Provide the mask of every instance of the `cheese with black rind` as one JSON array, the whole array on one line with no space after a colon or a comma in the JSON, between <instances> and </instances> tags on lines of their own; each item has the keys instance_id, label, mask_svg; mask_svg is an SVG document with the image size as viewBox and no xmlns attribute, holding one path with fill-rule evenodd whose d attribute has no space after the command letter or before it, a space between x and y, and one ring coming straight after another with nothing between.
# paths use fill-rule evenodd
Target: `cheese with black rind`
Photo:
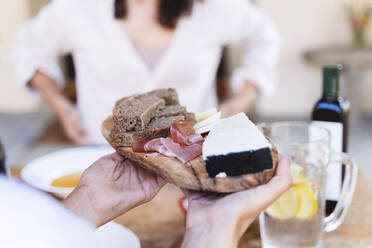
<instances>
[{"instance_id":1,"label":"cheese with black rind","mask_svg":"<svg viewBox=\"0 0 372 248\"><path fill-rule=\"evenodd\" d=\"M273 168L273 163L271 145L262 133L248 118L244 113L240 113L229 118L221 120L215 125L206 138L203 145L203 158L206 164L206 169L208 176L213 178L220 173L224 173L228 176L237 176L246 174L257 173Z\"/></svg>"}]
</instances>

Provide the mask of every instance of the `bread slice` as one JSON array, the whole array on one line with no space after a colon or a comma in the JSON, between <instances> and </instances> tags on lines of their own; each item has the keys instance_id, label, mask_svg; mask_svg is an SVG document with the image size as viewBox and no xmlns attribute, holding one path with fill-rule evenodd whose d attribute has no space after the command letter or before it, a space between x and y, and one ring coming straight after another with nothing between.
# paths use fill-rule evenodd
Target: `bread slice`
<instances>
[{"instance_id":1,"label":"bread slice","mask_svg":"<svg viewBox=\"0 0 372 248\"><path fill-rule=\"evenodd\" d=\"M195 125L196 124L196 120L195 113L189 112L187 112L185 117L187 118L185 120L189 122L191 125Z\"/></svg>"},{"instance_id":2,"label":"bread slice","mask_svg":"<svg viewBox=\"0 0 372 248\"><path fill-rule=\"evenodd\" d=\"M145 129L151 120L155 115L157 111L165 106L165 100L158 97L154 95L143 94L130 97L124 98L118 102L113 112L113 117L115 125L115 132L121 132L137 130L141 130Z\"/></svg>"},{"instance_id":3,"label":"bread slice","mask_svg":"<svg viewBox=\"0 0 372 248\"><path fill-rule=\"evenodd\" d=\"M166 117L175 116L181 115L186 117L186 113L187 113L186 109L184 106L174 105L169 105L171 106L166 106L163 108L157 111L154 118L162 118Z\"/></svg>"},{"instance_id":4,"label":"bread slice","mask_svg":"<svg viewBox=\"0 0 372 248\"><path fill-rule=\"evenodd\" d=\"M171 88L167 88L165 89L159 89L148 92L147 95L154 95L165 100L165 105L180 105L178 95L175 89Z\"/></svg>"},{"instance_id":5,"label":"bread slice","mask_svg":"<svg viewBox=\"0 0 372 248\"><path fill-rule=\"evenodd\" d=\"M168 137L170 134L170 127L172 122L178 120L185 120L185 116L179 115L181 116L174 116L163 118L155 119L150 122L148 126L145 130L128 132L119 132L112 130L110 134L110 138L112 143L119 147L130 147L137 142L141 140L147 139L151 139L163 137Z\"/></svg>"}]
</instances>

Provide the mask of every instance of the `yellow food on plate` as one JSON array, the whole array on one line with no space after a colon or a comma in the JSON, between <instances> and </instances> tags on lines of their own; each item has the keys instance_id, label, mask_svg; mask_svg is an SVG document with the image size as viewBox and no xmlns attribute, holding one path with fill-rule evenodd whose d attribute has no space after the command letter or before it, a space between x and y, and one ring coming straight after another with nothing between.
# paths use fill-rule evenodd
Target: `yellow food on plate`
<instances>
[{"instance_id":1,"label":"yellow food on plate","mask_svg":"<svg viewBox=\"0 0 372 248\"><path fill-rule=\"evenodd\" d=\"M288 191L287 191L276 201L269 207L266 209L266 213L270 215L271 217L279 219L289 219L295 217L296 214L298 209L299 202L297 194L297 193L292 186Z\"/></svg>"},{"instance_id":2,"label":"yellow food on plate","mask_svg":"<svg viewBox=\"0 0 372 248\"><path fill-rule=\"evenodd\" d=\"M298 183L293 185L294 190L296 191L297 195L299 198L299 202L297 211L295 217L296 219L307 220L313 218L317 211L317 201L316 199L313 191L309 185L305 183Z\"/></svg>"},{"instance_id":3,"label":"yellow food on plate","mask_svg":"<svg viewBox=\"0 0 372 248\"><path fill-rule=\"evenodd\" d=\"M51 186L58 187L68 187L75 188L78 184L80 180L81 176L82 173L75 173L71 174L65 175L56 179L51 182Z\"/></svg>"}]
</instances>

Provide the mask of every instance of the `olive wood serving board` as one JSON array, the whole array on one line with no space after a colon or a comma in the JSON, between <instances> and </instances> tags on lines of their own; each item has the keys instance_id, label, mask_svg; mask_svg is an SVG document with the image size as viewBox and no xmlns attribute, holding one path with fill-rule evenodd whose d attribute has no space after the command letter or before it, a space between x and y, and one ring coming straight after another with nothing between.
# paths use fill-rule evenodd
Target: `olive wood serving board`
<instances>
[{"instance_id":1,"label":"olive wood serving board","mask_svg":"<svg viewBox=\"0 0 372 248\"><path fill-rule=\"evenodd\" d=\"M159 175L166 181L182 188L199 191L204 191L224 193L228 193L235 192L251 188L268 182L273 176L276 169L278 158L278 151L273 147L272 152L274 167L271 169L263 171L259 173L247 174L240 176L220 178L211 178L207 176L204 159L200 156L184 164L175 158L166 157L160 154L156 156L152 156L146 153L133 152L132 148L126 147L118 147L113 145L110 141L110 133L113 128L112 117L108 117L102 124L102 133L107 140L119 154L137 163L142 167L151 171Z\"/></svg>"}]
</instances>

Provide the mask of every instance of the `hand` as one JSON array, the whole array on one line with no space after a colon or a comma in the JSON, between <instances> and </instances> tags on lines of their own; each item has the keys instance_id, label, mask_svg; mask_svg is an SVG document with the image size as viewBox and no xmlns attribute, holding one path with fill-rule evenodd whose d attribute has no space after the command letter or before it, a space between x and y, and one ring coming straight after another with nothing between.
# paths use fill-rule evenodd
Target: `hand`
<instances>
[{"instance_id":1,"label":"hand","mask_svg":"<svg viewBox=\"0 0 372 248\"><path fill-rule=\"evenodd\" d=\"M258 90L257 86L253 83L249 82L246 82L245 84L239 92L239 93L235 95L230 99L221 104L219 108L222 114L222 118L228 117L241 112L247 112L253 107L258 95Z\"/></svg>"},{"instance_id":2,"label":"hand","mask_svg":"<svg viewBox=\"0 0 372 248\"><path fill-rule=\"evenodd\" d=\"M56 112L60 120L65 132L70 139L75 143L79 145L88 145L91 143L88 135L81 123L80 117L78 112L75 106L67 99L61 93L53 79L38 70L34 75L30 81L29 86L40 91L46 100Z\"/></svg>"},{"instance_id":3,"label":"hand","mask_svg":"<svg viewBox=\"0 0 372 248\"><path fill-rule=\"evenodd\" d=\"M91 220L97 227L121 215L132 208L148 201L152 199L162 187L165 183L161 178L141 168L130 161L115 153L98 160L86 170L85 170L77 187L64 201L65 206L77 214Z\"/></svg>"},{"instance_id":4,"label":"hand","mask_svg":"<svg viewBox=\"0 0 372 248\"><path fill-rule=\"evenodd\" d=\"M249 226L261 212L269 206L283 193L292 186L292 180L290 172L290 162L289 158L284 158L279 162L276 174L269 183L257 187L252 189L230 194L218 194L184 191L188 199L188 207L186 223L186 233L183 247L194 247L199 242L198 247L236 247L241 237Z\"/></svg>"},{"instance_id":5,"label":"hand","mask_svg":"<svg viewBox=\"0 0 372 248\"><path fill-rule=\"evenodd\" d=\"M66 134L75 144L82 146L91 144L90 138L88 134L84 128L81 122L78 110L75 106L68 102L63 104L60 111L58 111L58 115L63 127Z\"/></svg>"}]
</instances>

